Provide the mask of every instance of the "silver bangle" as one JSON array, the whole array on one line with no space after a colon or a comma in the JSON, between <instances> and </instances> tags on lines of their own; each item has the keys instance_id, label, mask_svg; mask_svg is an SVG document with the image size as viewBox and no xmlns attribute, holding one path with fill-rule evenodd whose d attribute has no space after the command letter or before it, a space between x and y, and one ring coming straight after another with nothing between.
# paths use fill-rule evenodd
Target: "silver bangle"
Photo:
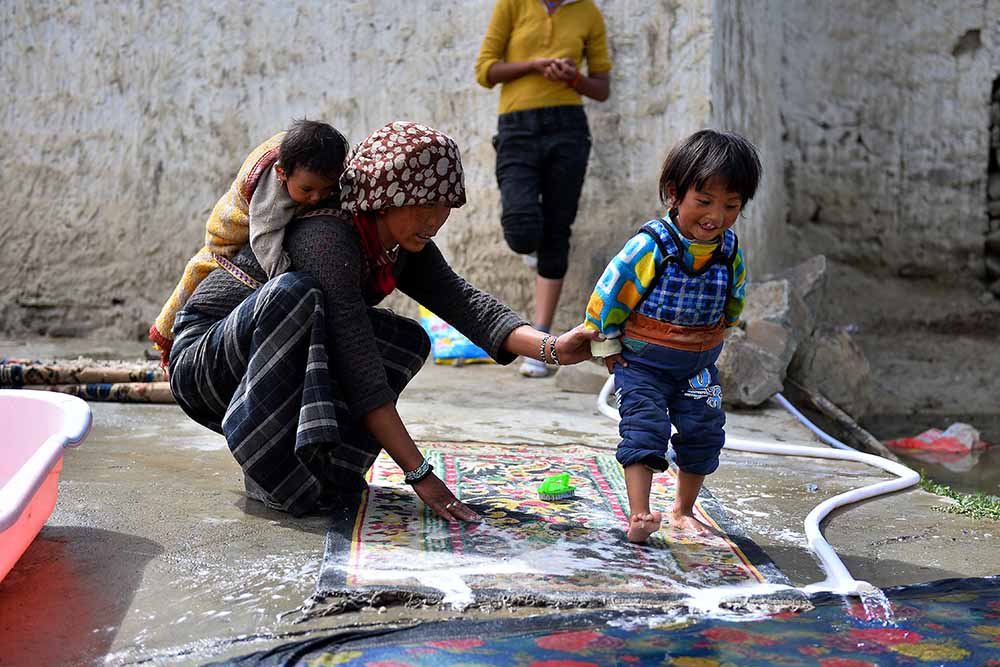
<instances>
[{"instance_id":1,"label":"silver bangle","mask_svg":"<svg viewBox=\"0 0 1000 667\"><path fill-rule=\"evenodd\" d=\"M546 358L546 349L548 341L552 336L545 334L541 341L539 353L539 359L543 364L547 363Z\"/></svg>"},{"instance_id":2,"label":"silver bangle","mask_svg":"<svg viewBox=\"0 0 1000 667\"><path fill-rule=\"evenodd\" d=\"M424 458L422 462L415 470L409 471L404 471L404 482L411 485L427 477L433 470L433 466Z\"/></svg>"},{"instance_id":3,"label":"silver bangle","mask_svg":"<svg viewBox=\"0 0 1000 667\"><path fill-rule=\"evenodd\" d=\"M556 348L559 337L557 334L553 339L550 352L553 364L557 367L561 365L558 358Z\"/></svg>"}]
</instances>

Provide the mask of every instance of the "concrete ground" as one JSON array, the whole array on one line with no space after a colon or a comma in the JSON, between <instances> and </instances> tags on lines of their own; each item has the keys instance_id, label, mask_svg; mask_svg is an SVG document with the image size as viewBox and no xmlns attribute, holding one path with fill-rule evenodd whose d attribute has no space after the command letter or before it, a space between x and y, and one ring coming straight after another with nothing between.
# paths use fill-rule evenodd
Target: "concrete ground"
<instances>
[{"instance_id":1,"label":"concrete ground","mask_svg":"<svg viewBox=\"0 0 1000 667\"><path fill-rule=\"evenodd\" d=\"M56 510L42 532L0 586L0 665L55 664L199 664L350 626L446 618L460 613L449 609L372 609L327 616L297 612L313 591L324 548L325 519L318 517L296 520L244 499L241 474L221 437L189 421L176 406L93 403L94 428L83 446L67 453ZM513 368L482 365L458 368L428 364L403 395L399 408L416 439L614 447L616 426L596 411L594 396L559 392L553 379L525 380ZM1000 575L1000 525L933 511L947 501L919 490L910 490L836 512L824 530L854 576L882 587L948 578ZM797 586L824 578L806 546L802 523L807 513L826 497L887 478L881 472L859 464L725 452L721 469L708 480L709 490ZM763 410L730 414L728 432L735 436L821 446L805 428L774 404ZM126 359L142 355L137 344L0 340L0 357L66 358L81 354ZM534 609L495 614L545 613Z\"/></svg>"}]
</instances>

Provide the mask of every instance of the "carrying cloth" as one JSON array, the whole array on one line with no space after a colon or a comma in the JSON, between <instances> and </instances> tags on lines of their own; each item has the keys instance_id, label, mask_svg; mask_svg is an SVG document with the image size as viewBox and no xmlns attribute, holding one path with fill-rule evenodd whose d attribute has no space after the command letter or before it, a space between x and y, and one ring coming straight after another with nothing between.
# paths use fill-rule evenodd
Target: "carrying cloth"
<instances>
[{"instance_id":1,"label":"carrying cloth","mask_svg":"<svg viewBox=\"0 0 1000 667\"><path fill-rule=\"evenodd\" d=\"M215 255L231 258L250 240L250 202L261 178L270 172L278 157L279 148L285 133L281 132L256 147L245 160L229 189L218 201L212 211L206 224L205 245L189 260L179 281L149 331L149 338L161 352L161 364L166 368L174 336L173 329L178 311L182 309L190 296L209 273L218 267Z\"/></svg>"}]
</instances>

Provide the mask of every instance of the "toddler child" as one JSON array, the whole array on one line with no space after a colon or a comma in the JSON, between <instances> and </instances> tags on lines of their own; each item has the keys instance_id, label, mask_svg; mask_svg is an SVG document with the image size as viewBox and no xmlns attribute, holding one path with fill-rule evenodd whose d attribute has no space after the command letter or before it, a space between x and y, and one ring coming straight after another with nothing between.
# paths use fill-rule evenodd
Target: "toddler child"
<instances>
[{"instance_id":1,"label":"toddler child","mask_svg":"<svg viewBox=\"0 0 1000 667\"><path fill-rule=\"evenodd\" d=\"M287 131L276 134L253 150L244 162L229 189L217 202L206 224L205 245L188 262L181 278L150 330L149 337L161 352L161 365L166 369L173 340L172 329L176 315L203 279L212 271L231 258L249 241L255 256L270 279L287 270L291 262L282 248L284 228L292 218L339 194L339 179L350 146L340 132L326 122L295 120Z\"/></svg>"},{"instance_id":2,"label":"toddler child","mask_svg":"<svg viewBox=\"0 0 1000 667\"><path fill-rule=\"evenodd\" d=\"M586 325L601 332L608 340L591 342L594 356L603 357L610 373L614 374L620 414L620 441L615 458L623 465L630 508L628 540L642 543L660 527L662 515L650 509L650 492L653 473L666 470L672 423L674 459L679 470L675 502L668 520L676 528L703 536L711 529L694 516L693 507L706 475L716 471L724 441L725 414L715 361L721 352L725 328L738 325L745 301L746 265L732 226L758 186L762 168L755 147L736 133L700 130L672 147L664 162L659 181L660 199L670 212L665 218L648 221L612 260L600 278L587 306Z\"/></svg>"}]
</instances>

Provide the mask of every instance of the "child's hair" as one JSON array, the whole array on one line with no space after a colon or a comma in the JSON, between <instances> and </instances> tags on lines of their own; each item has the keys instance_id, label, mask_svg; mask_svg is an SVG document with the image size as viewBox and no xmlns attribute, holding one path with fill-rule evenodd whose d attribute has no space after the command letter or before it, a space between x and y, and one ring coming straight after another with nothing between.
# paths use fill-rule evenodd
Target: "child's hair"
<instances>
[{"instance_id":1,"label":"child's hair","mask_svg":"<svg viewBox=\"0 0 1000 667\"><path fill-rule=\"evenodd\" d=\"M290 176L300 167L327 177L339 178L349 149L349 144L342 134L332 126L324 122L302 119L294 120L284 136L279 149L279 162L286 175Z\"/></svg>"},{"instance_id":2,"label":"child's hair","mask_svg":"<svg viewBox=\"0 0 1000 667\"><path fill-rule=\"evenodd\" d=\"M664 162L659 181L659 192L661 201L669 210L672 204L666 188L671 182L676 190L677 201L682 200L690 187L700 190L710 179L718 177L726 189L741 196L743 206L754 196L760 180L762 169L756 148L745 138L733 132L709 130L701 130L680 141L671 148Z\"/></svg>"}]
</instances>

